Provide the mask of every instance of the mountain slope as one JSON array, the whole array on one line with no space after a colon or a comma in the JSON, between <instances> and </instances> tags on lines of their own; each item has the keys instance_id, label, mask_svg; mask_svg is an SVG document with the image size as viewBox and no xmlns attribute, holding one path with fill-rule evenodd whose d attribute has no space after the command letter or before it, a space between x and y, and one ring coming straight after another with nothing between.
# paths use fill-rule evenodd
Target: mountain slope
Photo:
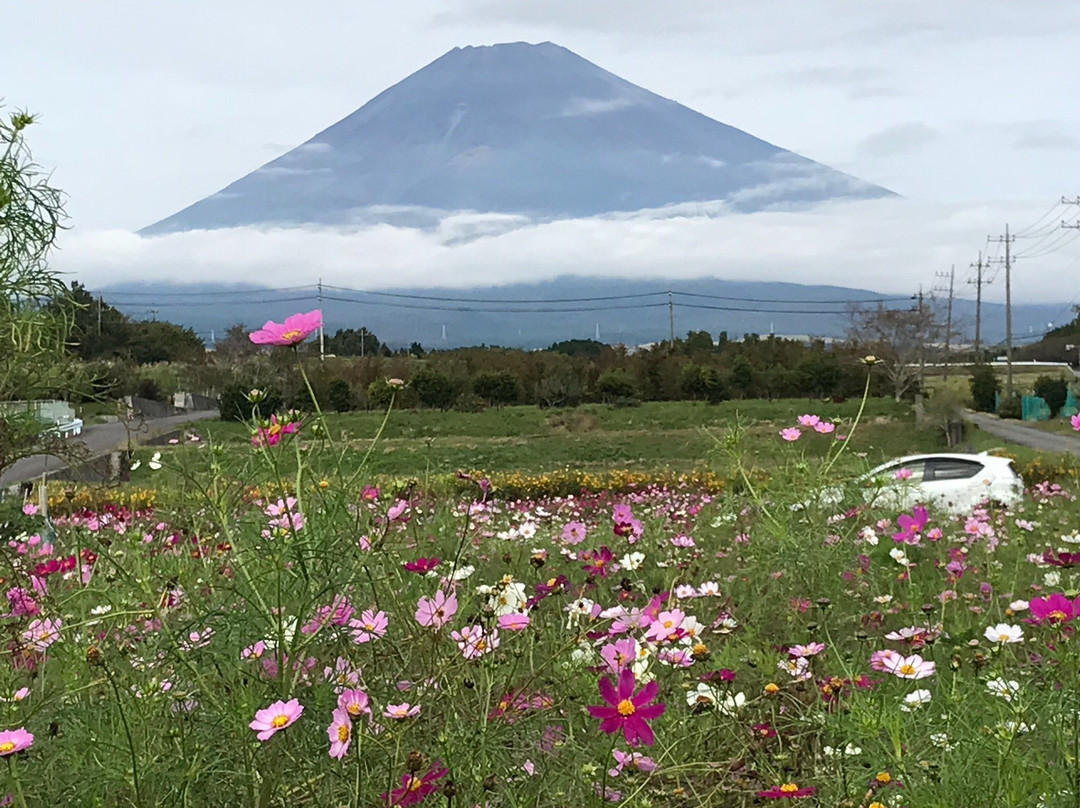
<instances>
[{"instance_id":1,"label":"mountain slope","mask_svg":"<svg viewBox=\"0 0 1080 808\"><path fill-rule=\"evenodd\" d=\"M692 202L726 201L734 210L751 211L777 205L799 205L830 199L886 196L892 193L787 151L628 82L558 45L514 43L454 49L389 89L310 140L214 194L143 230L144 235L248 225L354 224L374 221L419 226L436 222L442 212L467 210L552 218L588 216Z\"/></svg>"}]
</instances>

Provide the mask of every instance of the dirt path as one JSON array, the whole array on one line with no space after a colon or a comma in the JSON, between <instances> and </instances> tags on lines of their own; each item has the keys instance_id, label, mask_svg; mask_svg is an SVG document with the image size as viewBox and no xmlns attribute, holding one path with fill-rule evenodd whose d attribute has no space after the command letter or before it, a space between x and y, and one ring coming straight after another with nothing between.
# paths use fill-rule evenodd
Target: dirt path
<instances>
[{"instance_id":1,"label":"dirt path","mask_svg":"<svg viewBox=\"0 0 1080 808\"><path fill-rule=\"evenodd\" d=\"M965 419L977 425L983 430L1016 444L1050 452L1069 453L1080 457L1080 433L1075 437L1065 434L1056 434L1025 425L1021 422L1010 420L1004 420L992 415L970 411L965 411L964 415Z\"/></svg>"}]
</instances>

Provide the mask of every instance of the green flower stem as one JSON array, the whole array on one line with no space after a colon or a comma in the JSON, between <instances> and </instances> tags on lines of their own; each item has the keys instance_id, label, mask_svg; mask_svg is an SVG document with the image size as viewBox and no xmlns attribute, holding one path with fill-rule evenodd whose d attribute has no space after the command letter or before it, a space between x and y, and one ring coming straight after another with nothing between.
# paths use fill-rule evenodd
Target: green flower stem
<instances>
[{"instance_id":1,"label":"green flower stem","mask_svg":"<svg viewBox=\"0 0 1080 808\"><path fill-rule=\"evenodd\" d=\"M14 759L14 755L9 755L8 760L9 772L14 786L16 803L21 808L28 808L26 800L23 793L17 767Z\"/></svg>"}]
</instances>

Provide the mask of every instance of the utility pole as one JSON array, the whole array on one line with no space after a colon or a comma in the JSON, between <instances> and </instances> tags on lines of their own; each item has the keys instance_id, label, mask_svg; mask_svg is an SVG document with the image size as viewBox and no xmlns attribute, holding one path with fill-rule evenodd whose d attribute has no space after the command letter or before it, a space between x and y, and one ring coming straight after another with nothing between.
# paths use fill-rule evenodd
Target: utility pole
<instances>
[{"instance_id":1,"label":"utility pole","mask_svg":"<svg viewBox=\"0 0 1080 808\"><path fill-rule=\"evenodd\" d=\"M98 301L97 312L97 335L100 340L102 332L102 314L103 298L99 295Z\"/></svg>"},{"instance_id":2,"label":"utility pole","mask_svg":"<svg viewBox=\"0 0 1080 808\"><path fill-rule=\"evenodd\" d=\"M925 386L925 338L920 341L919 352L919 393L921 394ZM918 318L919 328L922 329L924 325L924 297L921 283L918 294Z\"/></svg>"},{"instance_id":3,"label":"utility pole","mask_svg":"<svg viewBox=\"0 0 1080 808\"><path fill-rule=\"evenodd\" d=\"M1013 394L1012 337L1011 285L1011 244L1017 237L1009 235L1009 227L1006 223L1005 235L987 240L1004 244L1005 250L1004 262L1005 272L1006 318L1006 362L1007 366L1006 381L1006 396L1010 398Z\"/></svg>"},{"instance_id":4,"label":"utility pole","mask_svg":"<svg viewBox=\"0 0 1080 808\"><path fill-rule=\"evenodd\" d=\"M952 312L953 308L955 265L952 265L947 276L949 280L947 291L948 291L947 317L946 322L945 347L943 378L944 381L948 381L949 374L951 342ZM945 287L934 287L941 291L945 291ZM946 277L945 273L939 273L939 277L943 278Z\"/></svg>"},{"instance_id":5,"label":"utility pole","mask_svg":"<svg viewBox=\"0 0 1080 808\"><path fill-rule=\"evenodd\" d=\"M156 322L156 316L159 310L157 309L150 309L149 312L151 313L152 317L152 321Z\"/></svg>"},{"instance_id":6,"label":"utility pole","mask_svg":"<svg viewBox=\"0 0 1080 808\"><path fill-rule=\"evenodd\" d=\"M988 268L988 264L984 263L981 250L978 255L977 263L968 265L976 269L976 277L974 281L969 279L967 283L976 285L976 316L974 346L974 350L976 361L978 361L981 348L981 317L982 287L989 284L992 281L983 279L983 272L984 268Z\"/></svg>"},{"instance_id":7,"label":"utility pole","mask_svg":"<svg viewBox=\"0 0 1080 808\"><path fill-rule=\"evenodd\" d=\"M323 300L323 287L321 277L318 280L317 290L318 306L320 311L319 332L319 351L320 361L325 361L325 345L323 319L321 315Z\"/></svg>"},{"instance_id":8,"label":"utility pole","mask_svg":"<svg viewBox=\"0 0 1080 808\"><path fill-rule=\"evenodd\" d=\"M668 292L669 302L669 318L670 344L671 350L674 351L675 345L674 317L673 294L670 288Z\"/></svg>"}]
</instances>

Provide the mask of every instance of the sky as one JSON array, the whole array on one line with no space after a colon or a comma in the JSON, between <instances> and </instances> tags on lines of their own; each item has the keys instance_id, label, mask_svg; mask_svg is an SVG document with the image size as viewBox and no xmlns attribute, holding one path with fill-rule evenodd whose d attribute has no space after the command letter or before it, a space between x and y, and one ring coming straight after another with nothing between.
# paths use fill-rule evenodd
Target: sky
<instances>
[{"instance_id":1,"label":"sky","mask_svg":"<svg viewBox=\"0 0 1080 808\"><path fill-rule=\"evenodd\" d=\"M68 195L69 224L52 265L92 288L120 280L231 280L284 286L318 279L360 288L432 284L464 286L567 274L751 278L845 285L891 293L929 289L953 266L961 295L974 296L968 268L982 249L1000 258L1000 245L986 244L1008 224L1018 233L1012 293L1016 302L1080 302L1080 230L1058 230L1060 221L1080 218L1080 206L1058 204L1080 193L1080 63L1080 4L1033 0L861 1L807 0L680 0L406 0L398 3L326 0L182 0L0 0L0 95L8 110L27 109L41 116L27 136L36 160ZM460 238L490 224L474 214L453 215L431 232L380 225L363 229L223 230L143 239L133 232L183 208L301 143L456 45L554 41L634 83L785 148L899 193L900 199L826 204L808 211L719 216L691 208L548 223L496 223L488 237ZM1002 276L987 288L987 299L1003 298Z\"/></svg>"}]
</instances>

